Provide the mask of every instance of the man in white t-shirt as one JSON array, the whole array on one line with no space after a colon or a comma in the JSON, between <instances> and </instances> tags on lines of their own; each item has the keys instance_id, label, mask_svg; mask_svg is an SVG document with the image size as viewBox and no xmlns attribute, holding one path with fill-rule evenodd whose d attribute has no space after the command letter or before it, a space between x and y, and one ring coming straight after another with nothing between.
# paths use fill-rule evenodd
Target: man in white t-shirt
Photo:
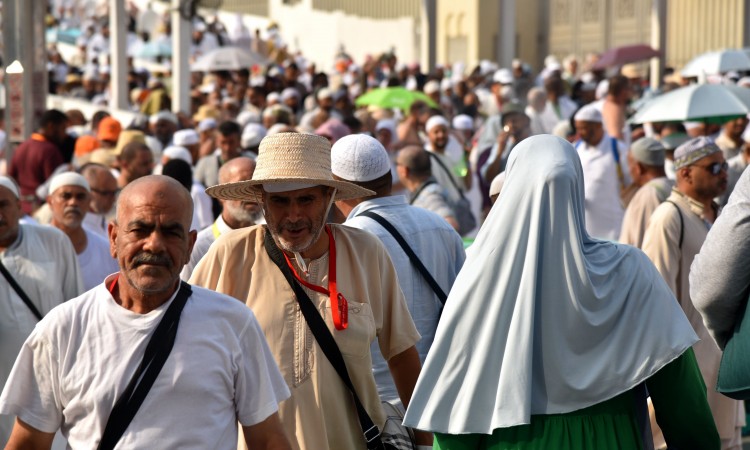
<instances>
[{"instance_id":1,"label":"man in white t-shirt","mask_svg":"<svg viewBox=\"0 0 750 450\"><path fill-rule=\"evenodd\" d=\"M90 200L90 188L86 179L80 174L73 172L63 172L52 178L47 199L52 215L51 225L63 231L69 238L75 249L84 285L84 290L88 290L103 282L106 276L118 271L117 263L110 254L109 243L107 239L100 235L85 228L83 222L89 208Z\"/></svg>"},{"instance_id":2,"label":"man in white t-shirt","mask_svg":"<svg viewBox=\"0 0 750 450\"><path fill-rule=\"evenodd\" d=\"M250 449L291 449L277 416L278 404L290 395L253 313L238 301L214 292L179 282L179 272L188 259L196 234L189 230L193 206L188 192L176 181L164 176L147 176L130 183L121 193L116 221L109 226L112 253L117 259L121 270L99 286L53 310L41 321L24 344L0 399L0 413L18 417L7 448L49 448L55 431L60 428L72 448L97 448L111 412L142 360L150 337L181 289L189 291L183 311L176 313L179 321L173 347L139 408L117 443L120 448L236 449L238 420Z\"/></svg>"}]
</instances>

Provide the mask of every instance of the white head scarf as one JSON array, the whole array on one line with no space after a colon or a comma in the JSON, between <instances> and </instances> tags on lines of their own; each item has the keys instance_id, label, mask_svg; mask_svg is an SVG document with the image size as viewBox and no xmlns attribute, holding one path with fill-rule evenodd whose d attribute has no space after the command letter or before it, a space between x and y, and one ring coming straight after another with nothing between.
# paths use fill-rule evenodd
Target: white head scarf
<instances>
[{"instance_id":1,"label":"white head scarf","mask_svg":"<svg viewBox=\"0 0 750 450\"><path fill-rule=\"evenodd\" d=\"M452 434L478 433L491 434L495 429L530 423L530 415L570 412L605 401L638 385L685 351L698 340L673 295L649 259L637 248L594 239L587 235L584 220L584 180L580 161L573 147L563 139L547 135L537 135L520 142L510 155L503 191L483 225L450 292L437 332L403 422L419 429Z\"/></svg>"}]
</instances>

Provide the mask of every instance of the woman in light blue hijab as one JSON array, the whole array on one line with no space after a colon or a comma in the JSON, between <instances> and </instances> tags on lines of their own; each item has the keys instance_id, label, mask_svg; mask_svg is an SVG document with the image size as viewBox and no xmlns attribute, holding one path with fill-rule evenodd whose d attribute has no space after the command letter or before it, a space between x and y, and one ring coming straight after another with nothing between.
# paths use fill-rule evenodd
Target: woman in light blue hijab
<instances>
[{"instance_id":1,"label":"woman in light blue hijab","mask_svg":"<svg viewBox=\"0 0 750 450\"><path fill-rule=\"evenodd\" d=\"M644 449L653 448L646 409L646 387L651 396L658 422L672 448L719 449L719 439L706 399L706 389L690 348L698 339L674 297L648 258L637 248L593 239L585 232L583 176L578 154L566 140L541 134L522 141L510 154L503 190L482 227L449 296L436 335L405 416L405 425L435 433L435 449Z\"/></svg>"}]
</instances>

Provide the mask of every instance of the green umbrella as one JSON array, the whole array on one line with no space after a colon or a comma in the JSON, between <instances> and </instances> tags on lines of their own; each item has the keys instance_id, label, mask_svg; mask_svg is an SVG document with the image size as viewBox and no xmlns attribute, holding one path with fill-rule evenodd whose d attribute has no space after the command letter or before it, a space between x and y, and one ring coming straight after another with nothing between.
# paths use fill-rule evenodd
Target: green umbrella
<instances>
[{"instance_id":1,"label":"green umbrella","mask_svg":"<svg viewBox=\"0 0 750 450\"><path fill-rule=\"evenodd\" d=\"M422 92L409 90L403 87L387 87L374 89L364 94L357 99L355 103L357 106L370 105L374 105L383 108L398 108L407 111L413 102L419 100L425 102L431 107L439 107L434 101Z\"/></svg>"}]
</instances>

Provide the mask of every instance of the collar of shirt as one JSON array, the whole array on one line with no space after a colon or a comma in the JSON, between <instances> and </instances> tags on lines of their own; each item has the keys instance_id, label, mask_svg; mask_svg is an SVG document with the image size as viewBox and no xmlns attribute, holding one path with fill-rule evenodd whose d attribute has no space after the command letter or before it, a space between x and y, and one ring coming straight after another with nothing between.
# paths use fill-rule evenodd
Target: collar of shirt
<instances>
[{"instance_id":1,"label":"collar of shirt","mask_svg":"<svg viewBox=\"0 0 750 450\"><path fill-rule=\"evenodd\" d=\"M705 216L705 209L703 204L685 194L681 192L675 187L673 187L672 192L680 197L690 210L691 211L703 220L706 221ZM712 201L711 205L714 210L718 216L719 207L716 203Z\"/></svg>"},{"instance_id":2,"label":"collar of shirt","mask_svg":"<svg viewBox=\"0 0 750 450\"><path fill-rule=\"evenodd\" d=\"M357 205L350 213L347 218L347 221L355 217L359 214L365 211L375 209L392 206L406 205L407 203L406 197L402 195L394 195L396 196L379 197L366 200Z\"/></svg>"}]
</instances>

